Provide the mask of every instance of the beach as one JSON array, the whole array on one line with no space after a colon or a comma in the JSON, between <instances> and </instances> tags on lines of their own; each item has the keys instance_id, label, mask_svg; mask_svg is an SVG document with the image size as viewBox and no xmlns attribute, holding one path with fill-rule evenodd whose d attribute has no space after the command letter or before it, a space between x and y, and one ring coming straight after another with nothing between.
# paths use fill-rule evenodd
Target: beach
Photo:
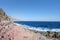
<instances>
[{"instance_id":1,"label":"beach","mask_svg":"<svg viewBox=\"0 0 60 40\"><path fill-rule=\"evenodd\" d=\"M50 39L49 39L39 33L34 33L34 32L24 28L15 24L12 24L0 23L0 40L52 40Z\"/></svg>"},{"instance_id":2,"label":"beach","mask_svg":"<svg viewBox=\"0 0 60 40\"><path fill-rule=\"evenodd\" d=\"M53 39L59 40L60 36L58 39L55 37L50 37L52 36L48 33L50 32L41 32L34 30L27 29L21 26L11 23L10 24L6 23L0 23L0 40L55 40ZM45 36L45 34L46 34L46 35Z\"/></svg>"}]
</instances>

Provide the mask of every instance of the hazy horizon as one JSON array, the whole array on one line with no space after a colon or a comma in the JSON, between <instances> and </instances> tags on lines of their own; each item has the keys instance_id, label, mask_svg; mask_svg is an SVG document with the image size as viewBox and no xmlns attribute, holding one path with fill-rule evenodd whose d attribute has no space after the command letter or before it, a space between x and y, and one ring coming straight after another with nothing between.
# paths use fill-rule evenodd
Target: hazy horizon
<instances>
[{"instance_id":1,"label":"hazy horizon","mask_svg":"<svg viewBox=\"0 0 60 40\"><path fill-rule=\"evenodd\" d=\"M8 15L18 19L20 19L24 21L60 21L60 0L3 0L5 1L1 0L0 1L0 8L2 8L7 14Z\"/></svg>"}]
</instances>

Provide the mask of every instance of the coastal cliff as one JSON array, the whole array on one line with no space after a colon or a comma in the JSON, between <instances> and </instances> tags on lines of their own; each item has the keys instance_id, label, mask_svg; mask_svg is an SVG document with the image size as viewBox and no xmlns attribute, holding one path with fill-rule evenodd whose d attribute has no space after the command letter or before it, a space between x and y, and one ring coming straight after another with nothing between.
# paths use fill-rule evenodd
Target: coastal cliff
<instances>
[{"instance_id":1,"label":"coastal cliff","mask_svg":"<svg viewBox=\"0 0 60 40\"><path fill-rule=\"evenodd\" d=\"M8 17L7 14L2 10L4 9L0 8L0 22L3 21L10 21L9 15Z\"/></svg>"}]
</instances>

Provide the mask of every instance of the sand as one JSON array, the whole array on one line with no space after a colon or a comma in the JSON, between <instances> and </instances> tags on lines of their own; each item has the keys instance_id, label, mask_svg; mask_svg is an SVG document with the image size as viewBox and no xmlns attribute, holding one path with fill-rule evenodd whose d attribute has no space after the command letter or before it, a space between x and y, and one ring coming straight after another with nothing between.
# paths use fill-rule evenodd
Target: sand
<instances>
[{"instance_id":1,"label":"sand","mask_svg":"<svg viewBox=\"0 0 60 40\"><path fill-rule=\"evenodd\" d=\"M31 31L29 31L29 30L24 28L20 26L14 25L16 24L11 24L10 26L14 28L14 33L13 37L14 35L14 40L50 40L38 33L35 33Z\"/></svg>"},{"instance_id":2,"label":"sand","mask_svg":"<svg viewBox=\"0 0 60 40\"><path fill-rule=\"evenodd\" d=\"M0 25L0 40L51 40L47 38L39 33L34 33L34 32L24 28L15 24L6 24L3 26L4 25Z\"/></svg>"}]
</instances>

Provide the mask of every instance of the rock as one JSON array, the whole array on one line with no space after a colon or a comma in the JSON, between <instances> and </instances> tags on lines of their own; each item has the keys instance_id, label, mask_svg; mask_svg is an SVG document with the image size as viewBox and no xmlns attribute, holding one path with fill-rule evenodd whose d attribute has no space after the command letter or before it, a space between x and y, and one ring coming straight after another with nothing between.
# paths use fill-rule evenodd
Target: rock
<instances>
[{"instance_id":1,"label":"rock","mask_svg":"<svg viewBox=\"0 0 60 40\"><path fill-rule=\"evenodd\" d=\"M0 23L0 40L13 40L13 31L11 27L8 27L8 25L6 26L3 25L2 27ZM6 24L5 23L5 25L6 25Z\"/></svg>"},{"instance_id":2,"label":"rock","mask_svg":"<svg viewBox=\"0 0 60 40\"><path fill-rule=\"evenodd\" d=\"M49 38L58 38L59 40L60 36L59 32L53 32L47 31L47 34L45 36Z\"/></svg>"}]
</instances>

